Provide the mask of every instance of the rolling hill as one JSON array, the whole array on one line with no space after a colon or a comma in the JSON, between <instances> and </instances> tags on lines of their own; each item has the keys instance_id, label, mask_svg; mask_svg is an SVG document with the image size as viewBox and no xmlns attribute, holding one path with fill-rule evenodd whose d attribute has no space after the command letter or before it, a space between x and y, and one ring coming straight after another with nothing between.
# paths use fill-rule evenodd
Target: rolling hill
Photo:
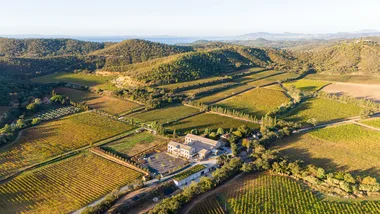
<instances>
[{"instance_id":1,"label":"rolling hill","mask_svg":"<svg viewBox=\"0 0 380 214\"><path fill-rule=\"evenodd\" d=\"M311 64L312 64L317 72L340 75L338 74L380 75L380 45L376 41L368 40L356 40L354 41L344 41L332 46L323 46L314 48L307 52L298 52L298 57L303 58Z\"/></svg>"},{"instance_id":2,"label":"rolling hill","mask_svg":"<svg viewBox=\"0 0 380 214\"><path fill-rule=\"evenodd\" d=\"M0 38L0 56L13 57L40 57L53 56L76 55L84 55L89 53L95 50L102 49L107 45L104 43L88 42L70 39L22 39Z\"/></svg>"},{"instance_id":3,"label":"rolling hill","mask_svg":"<svg viewBox=\"0 0 380 214\"><path fill-rule=\"evenodd\" d=\"M106 58L104 67L115 66L120 66L147 61L152 59L164 57L181 53L190 52L194 49L190 47L181 46L169 45L142 40L134 39L126 40L116 44L110 46L104 49L95 51L89 55L102 56Z\"/></svg>"},{"instance_id":4,"label":"rolling hill","mask_svg":"<svg viewBox=\"0 0 380 214\"><path fill-rule=\"evenodd\" d=\"M200 49L196 52L184 53L135 64L123 66L113 66L107 65L102 69L108 71L121 72L122 74L140 82L156 85L180 82L198 79L218 75L228 74L228 72L253 66L260 67L280 68L285 69L290 64L298 65L297 59L285 51L279 51L270 49L266 50L260 49L250 48L239 46L226 46L225 48L209 49Z\"/></svg>"}]
</instances>

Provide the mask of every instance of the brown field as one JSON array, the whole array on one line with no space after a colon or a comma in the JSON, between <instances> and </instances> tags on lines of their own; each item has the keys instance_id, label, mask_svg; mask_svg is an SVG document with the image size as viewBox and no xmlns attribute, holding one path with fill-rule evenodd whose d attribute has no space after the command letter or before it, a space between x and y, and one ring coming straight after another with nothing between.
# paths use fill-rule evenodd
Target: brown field
<instances>
[{"instance_id":1,"label":"brown field","mask_svg":"<svg viewBox=\"0 0 380 214\"><path fill-rule=\"evenodd\" d=\"M56 93L64 95L78 102L85 102L92 108L102 110L111 114L118 115L132 110L141 106L139 104L122 99L107 96L103 96L86 91L82 91L69 88L61 88L55 88Z\"/></svg>"},{"instance_id":2,"label":"brown field","mask_svg":"<svg viewBox=\"0 0 380 214\"><path fill-rule=\"evenodd\" d=\"M322 91L329 93L340 94L345 94L349 96L355 97L362 98L370 99L374 101L380 101L380 84L368 84L348 83L340 83L336 82L329 85L325 87Z\"/></svg>"}]
</instances>

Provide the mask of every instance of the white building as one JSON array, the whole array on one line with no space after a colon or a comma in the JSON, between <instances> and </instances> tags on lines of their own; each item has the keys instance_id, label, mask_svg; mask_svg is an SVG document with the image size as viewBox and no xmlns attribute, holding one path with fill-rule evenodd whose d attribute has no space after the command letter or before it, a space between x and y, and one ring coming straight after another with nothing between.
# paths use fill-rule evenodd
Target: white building
<instances>
[{"instance_id":1,"label":"white building","mask_svg":"<svg viewBox=\"0 0 380 214\"><path fill-rule=\"evenodd\" d=\"M221 141L217 141L199 136L191 134L187 134L185 138L185 143L183 144L172 141L169 142L167 150L170 153L177 156L189 159L193 157L198 154L199 159L203 159L205 158L212 153L214 154L218 154L218 149L222 146L222 142Z\"/></svg>"},{"instance_id":2,"label":"white building","mask_svg":"<svg viewBox=\"0 0 380 214\"><path fill-rule=\"evenodd\" d=\"M168 152L174 155L188 159L192 158L196 153L195 150L195 148L193 148L190 146L172 141L170 141L168 145L167 152Z\"/></svg>"},{"instance_id":3,"label":"white building","mask_svg":"<svg viewBox=\"0 0 380 214\"><path fill-rule=\"evenodd\" d=\"M205 175L216 168L216 166L214 165L207 165L209 166L203 165L196 165L184 171L173 177L173 180L175 184L179 187L190 184L193 181L195 181L200 178L200 177Z\"/></svg>"},{"instance_id":4,"label":"white building","mask_svg":"<svg viewBox=\"0 0 380 214\"><path fill-rule=\"evenodd\" d=\"M185 144L191 145L197 142L200 143L202 143L208 145L212 147L211 150L214 149L219 149L222 145L220 141L218 141L210 139L196 135L192 134L187 134L185 137Z\"/></svg>"}]
</instances>

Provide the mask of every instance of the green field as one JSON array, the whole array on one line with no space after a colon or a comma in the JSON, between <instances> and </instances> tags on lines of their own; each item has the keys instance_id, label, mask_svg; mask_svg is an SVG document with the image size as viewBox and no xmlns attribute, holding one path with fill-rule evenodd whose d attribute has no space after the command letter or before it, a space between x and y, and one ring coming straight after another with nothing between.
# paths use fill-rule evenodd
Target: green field
<instances>
[{"instance_id":1,"label":"green field","mask_svg":"<svg viewBox=\"0 0 380 214\"><path fill-rule=\"evenodd\" d=\"M234 75L244 73L250 72L249 73L253 72L257 72L265 70L265 68L257 67L253 67L255 68L250 68L236 71L232 72L229 72L228 75Z\"/></svg>"},{"instance_id":2,"label":"green field","mask_svg":"<svg viewBox=\"0 0 380 214\"><path fill-rule=\"evenodd\" d=\"M337 75L317 74L310 74L305 77L306 79L319 80L327 81L344 82L356 83L369 84L380 84L380 77L378 76L358 75Z\"/></svg>"},{"instance_id":3,"label":"green field","mask_svg":"<svg viewBox=\"0 0 380 214\"><path fill-rule=\"evenodd\" d=\"M170 122L199 112L200 110L196 108L180 105L175 105L177 106L173 106L162 108L140 113L132 116L135 119L140 122L148 122L157 121L162 124Z\"/></svg>"},{"instance_id":4,"label":"green field","mask_svg":"<svg viewBox=\"0 0 380 214\"><path fill-rule=\"evenodd\" d=\"M216 89L223 90L219 88L227 88L231 86L231 87L236 83L230 82L223 82L225 83L220 83L215 85L207 86L198 88L185 91L181 92L181 94L186 94L184 95L190 96L195 95L199 93L209 92L211 90L218 90Z\"/></svg>"},{"instance_id":5,"label":"green field","mask_svg":"<svg viewBox=\"0 0 380 214\"><path fill-rule=\"evenodd\" d=\"M285 87L289 88L292 86L294 86L299 89L303 91L310 92L318 91L319 90L323 87L329 84L329 82L313 80L303 79L299 80L298 80L285 83L284 84Z\"/></svg>"},{"instance_id":6,"label":"green field","mask_svg":"<svg viewBox=\"0 0 380 214\"><path fill-rule=\"evenodd\" d=\"M189 214L217 214L232 213L249 214L258 213L262 214L285 213L296 213L331 214L345 213L346 214L373 213L380 213L380 202L375 201L346 203L323 200L323 197L314 193L308 188L293 179L281 176L261 174L259 175L246 175L236 180L231 184L210 195L206 199L197 201L194 207L190 210ZM227 208L228 212L223 211Z\"/></svg>"},{"instance_id":7,"label":"green field","mask_svg":"<svg viewBox=\"0 0 380 214\"><path fill-rule=\"evenodd\" d=\"M22 174L6 183L0 184L0 213L4 214L17 213L70 213L98 199L104 195L123 185L136 181L142 174L133 170L92 154L81 154L64 160L57 163Z\"/></svg>"},{"instance_id":8,"label":"green field","mask_svg":"<svg viewBox=\"0 0 380 214\"><path fill-rule=\"evenodd\" d=\"M56 120L43 123L39 125L23 130L21 135L15 142L1 148L0 149L0 177L17 171L18 169L38 163L60 154L82 147L101 140L127 131L132 129L132 127L123 123L112 120L104 116L101 116L95 113L87 112L73 115Z\"/></svg>"},{"instance_id":9,"label":"green field","mask_svg":"<svg viewBox=\"0 0 380 214\"><path fill-rule=\"evenodd\" d=\"M326 99L322 98L313 98L301 104L293 110L283 117L290 120L298 122L305 123L309 119L313 118L317 120L318 123L324 123L329 121L343 119L359 115L362 108L352 104L348 104L333 100Z\"/></svg>"},{"instance_id":10,"label":"green field","mask_svg":"<svg viewBox=\"0 0 380 214\"><path fill-rule=\"evenodd\" d=\"M167 141L167 139L160 137L156 135L153 135L147 132L140 132L142 133L137 133L126 137L106 145L105 147L111 150L117 151L118 153L122 153L127 155L131 157L143 151Z\"/></svg>"},{"instance_id":11,"label":"green field","mask_svg":"<svg viewBox=\"0 0 380 214\"><path fill-rule=\"evenodd\" d=\"M260 80L247 83L248 84L252 86L263 86L268 84L275 83L279 81L284 81L290 78L295 78L299 76L298 74L286 73L282 74L281 74L265 78L265 79Z\"/></svg>"},{"instance_id":12,"label":"green field","mask_svg":"<svg viewBox=\"0 0 380 214\"><path fill-rule=\"evenodd\" d=\"M273 85L265 87L267 89L277 90L280 91L284 91L284 90L280 85L276 84L274 85Z\"/></svg>"},{"instance_id":13,"label":"green field","mask_svg":"<svg viewBox=\"0 0 380 214\"><path fill-rule=\"evenodd\" d=\"M368 119L370 120L366 120L360 121L360 123L368 125L376 128L380 128L380 119Z\"/></svg>"},{"instance_id":14,"label":"green field","mask_svg":"<svg viewBox=\"0 0 380 214\"><path fill-rule=\"evenodd\" d=\"M243 84L218 92L214 94L203 97L199 99L197 99L198 102L202 102L208 104L215 102L240 92L244 91L253 87L253 86Z\"/></svg>"},{"instance_id":15,"label":"green field","mask_svg":"<svg viewBox=\"0 0 380 214\"><path fill-rule=\"evenodd\" d=\"M69 88L64 88L55 88L55 92L62 95L67 96L75 101L80 102L85 102L91 108L99 109L114 115L118 115L123 113L128 112L134 109L141 107L141 105L127 100L112 97L108 96L103 96L93 93L86 91L77 90Z\"/></svg>"},{"instance_id":16,"label":"green field","mask_svg":"<svg viewBox=\"0 0 380 214\"><path fill-rule=\"evenodd\" d=\"M233 109L243 112L247 113L252 114L258 117L264 116L267 113L276 109L282 104L290 101L290 99L281 91L264 88L257 88L219 102L215 104L224 108Z\"/></svg>"},{"instance_id":17,"label":"green field","mask_svg":"<svg viewBox=\"0 0 380 214\"><path fill-rule=\"evenodd\" d=\"M205 130L203 129L208 128L214 130L215 130L219 128L222 128L226 130L229 130L229 128L236 128L242 125L246 125L251 128L257 128L260 126L257 124L251 123L235 119L229 117L221 116L216 114L210 113L205 113L203 114L197 115L171 124L166 127L172 130L175 129L180 132L184 132L189 131L192 129Z\"/></svg>"},{"instance_id":18,"label":"green field","mask_svg":"<svg viewBox=\"0 0 380 214\"><path fill-rule=\"evenodd\" d=\"M35 78L32 79L33 82L42 83L49 83L62 81L63 82L68 82L79 85L91 87L100 88L104 90L115 90L116 88L110 83L111 77L107 76L103 76L90 74L74 73L69 73L61 72L59 73L55 73Z\"/></svg>"},{"instance_id":19,"label":"green field","mask_svg":"<svg viewBox=\"0 0 380 214\"><path fill-rule=\"evenodd\" d=\"M259 78L261 78L277 74L277 75L282 73L284 72L273 70L265 70L265 71L254 73L250 75L245 76L237 78L236 81L242 83L243 83L255 80Z\"/></svg>"},{"instance_id":20,"label":"green field","mask_svg":"<svg viewBox=\"0 0 380 214\"><path fill-rule=\"evenodd\" d=\"M293 160L299 159L305 161L306 164L311 163L325 168L329 170L345 170L352 172L353 174L366 176L371 175L380 178L380 146L379 142L380 136L380 132L358 126L353 124L345 125L315 130L307 134L299 134L280 140L276 144L275 149L279 150L281 155L289 158Z\"/></svg>"},{"instance_id":21,"label":"green field","mask_svg":"<svg viewBox=\"0 0 380 214\"><path fill-rule=\"evenodd\" d=\"M228 77L209 77L211 78L207 78L191 81L178 83L166 85L159 86L159 88L164 88L170 90L174 90L172 89L187 87L204 83L214 81L225 79L228 79Z\"/></svg>"}]
</instances>

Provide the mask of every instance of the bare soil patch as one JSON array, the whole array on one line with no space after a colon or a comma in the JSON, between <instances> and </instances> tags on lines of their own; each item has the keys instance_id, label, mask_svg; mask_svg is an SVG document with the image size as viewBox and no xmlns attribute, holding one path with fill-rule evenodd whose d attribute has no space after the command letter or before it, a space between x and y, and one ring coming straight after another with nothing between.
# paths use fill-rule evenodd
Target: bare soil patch
<instances>
[{"instance_id":1,"label":"bare soil patch","mask_svg":"<svg viewBox=\"0 0 380 214\"><path fill-rule=\"evenodd\" d=\"M354 97L363 98L369 99L375 101L380 102L380 84L368 84L348 83L338 83L336 82L325 87L322 91L329 93L335 93L333 94L343 95L343 94Z\"/></svg>"}]
</instances>

